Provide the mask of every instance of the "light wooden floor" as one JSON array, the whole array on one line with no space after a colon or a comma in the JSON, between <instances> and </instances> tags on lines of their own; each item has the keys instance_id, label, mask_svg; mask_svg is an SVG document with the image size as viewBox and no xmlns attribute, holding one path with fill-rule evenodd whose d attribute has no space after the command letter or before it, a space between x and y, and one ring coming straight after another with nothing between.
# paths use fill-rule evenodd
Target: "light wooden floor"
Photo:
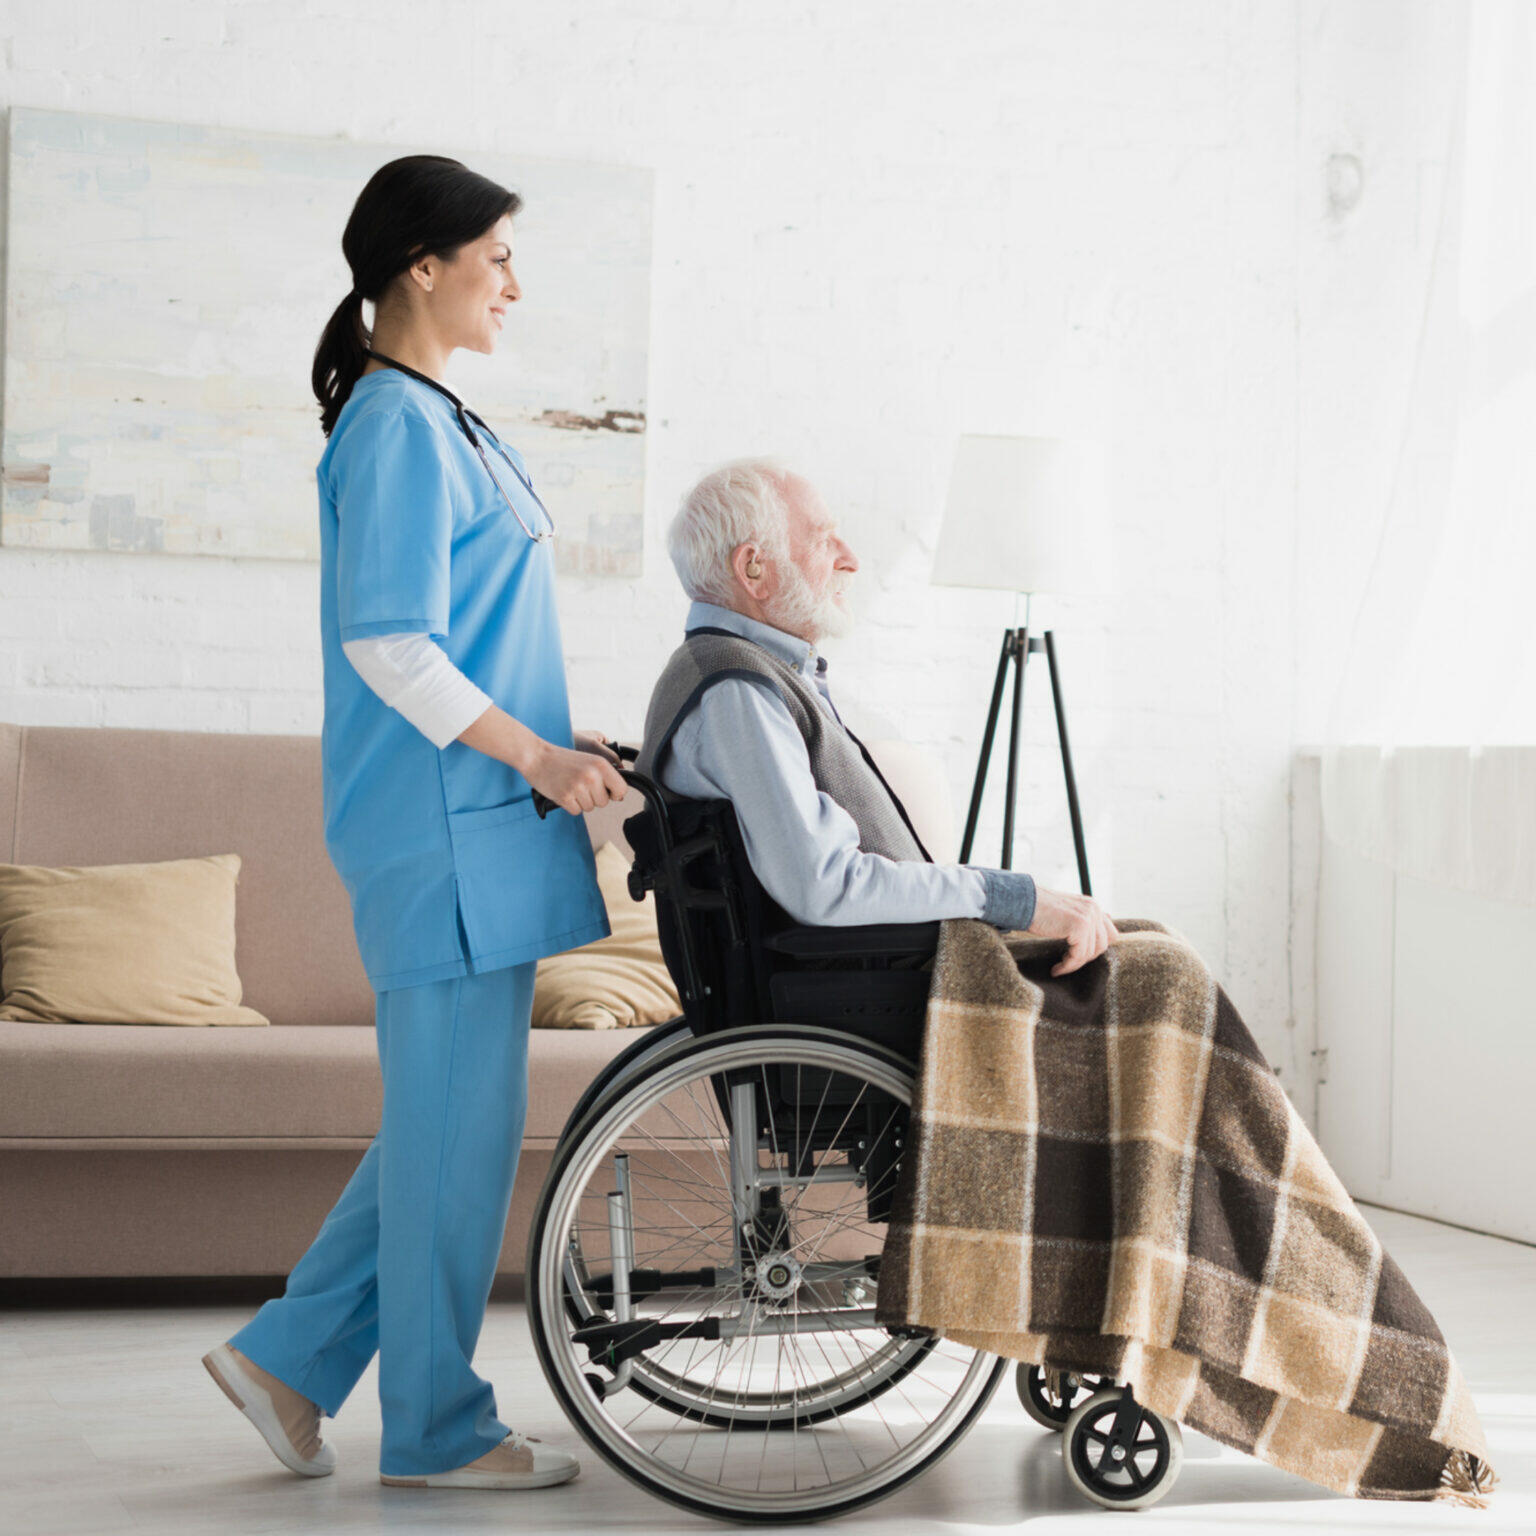
<instances>
[{"instance_id":1,"label":"light wooden floor","mask_svg":"<svg viewBox=\"0 0 1536 1536\"><path fill-rule=\"evenodd\" d=\"M323 1422L340 1460L332 1477L305 1480L287 1472L204 1372L198 1357L245 1322L259 1301L198 1303L182 1297L170 1305L12 1306L0 1311L0 1532L7 1536L84 1536L88 1533L150 1532L163 1536L424 1531L698 1532L712 1527L638 1491L587 1450L560 1418L535 1362L521 1305L492 1300L475 1363L496 1388L502 1419L582 1456L582 1476L566 1486L535 1492L389 1489L377 1483L378 1410L375 1366L365 1374L338 1418ZM904 1532L968 1533L1026 1524L1034 1536L1065 1527L1125 1531L1138 1521L1169 1531L1295 1532L1369 1529L1402 1532L1536 1533L1536 1250L1384 1211L1366 1213L1443 1328L1477 1398L1502 1484L1483 1512L1429 1503L1361 1502L1334 1496L1186 1431L1183 1474L1162 1503L1140 1514L1101 1511L1074 1494L1060 1465L1059 1438L1034 1429L1007 1385L952 1454L906 1490L822 1529L852 1531L898 1524Z\"/></svg>"}]
</instances>

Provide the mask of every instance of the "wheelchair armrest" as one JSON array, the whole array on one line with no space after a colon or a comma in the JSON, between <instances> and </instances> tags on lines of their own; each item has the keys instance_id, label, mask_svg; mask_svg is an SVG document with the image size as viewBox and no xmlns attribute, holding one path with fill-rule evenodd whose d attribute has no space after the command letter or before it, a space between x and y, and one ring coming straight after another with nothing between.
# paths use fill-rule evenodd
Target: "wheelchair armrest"
<instances>
[{"instance_id":1,"label":"wheelchair armrest","mask_svg":"<svg viewBox=\"0 0 1536 1536\"><path fill-rule=\"evenodd\" d=\"M932 923L840 926L792 927L763 938L764 946L781 953L803 958L905 954L932 954L936 952L940 934L940 922Z\"/></svg>"}]
</instances>

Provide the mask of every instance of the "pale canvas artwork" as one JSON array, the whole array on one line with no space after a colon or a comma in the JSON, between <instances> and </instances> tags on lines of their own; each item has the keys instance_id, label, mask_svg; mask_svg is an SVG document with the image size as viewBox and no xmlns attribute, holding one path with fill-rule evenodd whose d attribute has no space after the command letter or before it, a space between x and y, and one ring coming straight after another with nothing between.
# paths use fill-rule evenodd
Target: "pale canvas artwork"
<instances>
[{"instance_id":1,"label":"pale canvas artwork","mask_svg":"<svg viewBox=\"0 0 1536 1536\"><path fill-rule=\"evenodd\" d=\"M407 153L446 153L524 197L514 221L514 266L523 291L491 356L456 349L444 382L523 455L555 523L557 571L634 577L641 569L652 190L649 169L239 131L16 107L10 112L5 278L5 370L0 544L55 549L318 560L316 464L325 447L309 377L322 326L351 285L340 236L357 195L378 166Z\"/></svg>"}]
</instances>

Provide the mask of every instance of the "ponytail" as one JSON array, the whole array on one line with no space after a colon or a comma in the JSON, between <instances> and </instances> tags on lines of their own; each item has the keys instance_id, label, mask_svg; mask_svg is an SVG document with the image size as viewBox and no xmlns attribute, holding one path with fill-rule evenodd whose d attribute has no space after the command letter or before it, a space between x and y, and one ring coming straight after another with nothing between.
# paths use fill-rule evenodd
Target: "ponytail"
<instances>
[{"instance_id":1,"label":"ponytail","mask_svg":"<svg viewBox=\"0 0 1536 1536\"><path fill-rule=\"evenodd\" d=\"M371 336L363 324L362 311L363 296L355 287L335 309L323 332L315 353L312 374L312 389L322 408L321 426L324 436L328 439L342 408L363 371L367 360L364 348Z\"/></svg>"}]
</instances>

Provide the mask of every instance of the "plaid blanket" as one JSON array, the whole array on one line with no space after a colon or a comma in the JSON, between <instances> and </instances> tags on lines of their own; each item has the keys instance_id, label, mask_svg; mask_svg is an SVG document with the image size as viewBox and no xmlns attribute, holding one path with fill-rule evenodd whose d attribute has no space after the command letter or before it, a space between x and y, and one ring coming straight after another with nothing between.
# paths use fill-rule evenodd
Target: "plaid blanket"
<instances>
[{"instance_id":1,"label":"plaid blanket","mask_svg":"<svg viewBox=\"0 0 1536 1536\"><path fill-rule=\"evenodd\" d=\"M1445 1498L1476 1505L1494 1481L1477 1412L1437 1325L1347 1195L1236 1011L1193 947L1157 921L1114 919L1121 936L1099 959L1057 978L1049 975L1065 944L962 918L943 921L930 987L918 1084L879 1277L877 1316L882 1323L925 1326L967 1346L1056 1369L1110 1376L1130 1384L1142 1405L1329 1489L1365 1498Z\"/></svg>"}]
</instances>

